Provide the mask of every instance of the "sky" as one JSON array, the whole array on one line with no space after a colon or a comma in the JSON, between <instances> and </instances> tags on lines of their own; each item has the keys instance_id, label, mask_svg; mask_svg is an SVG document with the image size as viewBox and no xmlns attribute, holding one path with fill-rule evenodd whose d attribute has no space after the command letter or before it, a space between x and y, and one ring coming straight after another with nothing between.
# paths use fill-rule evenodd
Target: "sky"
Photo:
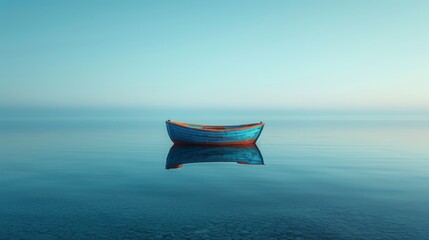
<instances>
[{"instance_id":1,"label":"sky","mask_svg":"<svg viewBox=\"0 0 429 240\"><path fill-rule=\"evenodd\" d=\"M28 1L0 0L0 106L13 107L77 107L81 106L100 107L135 107L234 108L355 109L429 109L429 1L396 0L304 1L217 1L87 1Z\"/></svg>"}]
</instances>

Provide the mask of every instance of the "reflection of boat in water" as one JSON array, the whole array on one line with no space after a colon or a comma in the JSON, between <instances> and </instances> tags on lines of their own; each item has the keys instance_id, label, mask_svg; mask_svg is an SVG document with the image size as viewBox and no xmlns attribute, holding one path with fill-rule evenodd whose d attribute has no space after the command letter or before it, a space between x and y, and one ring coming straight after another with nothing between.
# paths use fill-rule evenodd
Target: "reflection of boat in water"
<instances>
[{"instance_id":1,"label":"reflection of boat in water","mask_svg":"<svg viewBox=\"0 0 429 240\"><path fill-rule=\"evenodd\" d=\"M203 146L181 145L173 145L170 149L167 157L166 164L166 169L170 169L181 168L183 164L194 163L217 162L235 162L239 164L262 165L264 164L262 155L257 146L256 145L236 146Z\"/></svg>"}]
</instances>

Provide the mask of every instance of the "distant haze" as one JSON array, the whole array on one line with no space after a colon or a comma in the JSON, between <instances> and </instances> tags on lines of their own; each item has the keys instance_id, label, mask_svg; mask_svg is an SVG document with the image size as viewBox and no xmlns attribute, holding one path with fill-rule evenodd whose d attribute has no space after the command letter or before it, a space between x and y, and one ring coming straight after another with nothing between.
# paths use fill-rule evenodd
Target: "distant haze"
<instances>
[{"instance_id":1,"label":"distant haze","mask_svg":"<svg viewBox=\"0 0 429 240\"><path fill-rule=\"evenodd\" d=\"M0 1L0 106L107 107L253 108L369 108L410 109L429 108L429 1L393 1L389 0L333 1L39 1Z\"/></svg>"}]
</instances>

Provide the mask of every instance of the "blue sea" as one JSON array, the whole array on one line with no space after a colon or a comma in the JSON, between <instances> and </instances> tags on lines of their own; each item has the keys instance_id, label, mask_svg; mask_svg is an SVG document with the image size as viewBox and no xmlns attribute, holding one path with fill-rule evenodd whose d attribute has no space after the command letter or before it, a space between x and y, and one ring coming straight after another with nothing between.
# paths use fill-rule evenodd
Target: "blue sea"
<instances>
[{"instance_id":1,"label":"blue sea","mask_svg":"<svg viewBox=\"0 0 429 240\"><path fill-rule=\"evenodd\" d=\"M94 109L78 110L19 110L8 109L1 111L0 122L0 240L99 239L345 239L429 239L429 116L428 112L328 111L260 111L160 110L98 110ZM189 122L216 124L236 124L264 121L266 125L257 144L264 164L241 164L231 161L185 163L179 168L166 169L166 160L172 146L164 124L167 119Z\"/></svg>"}]
</instances>

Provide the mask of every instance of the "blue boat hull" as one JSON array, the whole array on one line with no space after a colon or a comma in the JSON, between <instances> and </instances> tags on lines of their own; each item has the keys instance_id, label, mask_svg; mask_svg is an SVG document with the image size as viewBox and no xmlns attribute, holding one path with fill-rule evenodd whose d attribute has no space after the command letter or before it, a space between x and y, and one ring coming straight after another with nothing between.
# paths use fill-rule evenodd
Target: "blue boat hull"
<instances>
[{"instance_id":1,"label":"blue boat hull","mask_svg":"<svg viewBox=\"0 0 429 240\"><path fill-rule=\"evenodd\" d=\"M193 126L197 126L200 128L193 127L189 127L185 125L181 125L168 121L166 122L168 133L170 138L175 144L208 145L242 145L255 144L263 129L264 125L263 123L250 125L226 126L221 128L225 130L218 130L222 127L218 126L211 128L207 126L208 130L205 130L206 126L202 125L190 125Z\"/></svg>"}]
</instances>

